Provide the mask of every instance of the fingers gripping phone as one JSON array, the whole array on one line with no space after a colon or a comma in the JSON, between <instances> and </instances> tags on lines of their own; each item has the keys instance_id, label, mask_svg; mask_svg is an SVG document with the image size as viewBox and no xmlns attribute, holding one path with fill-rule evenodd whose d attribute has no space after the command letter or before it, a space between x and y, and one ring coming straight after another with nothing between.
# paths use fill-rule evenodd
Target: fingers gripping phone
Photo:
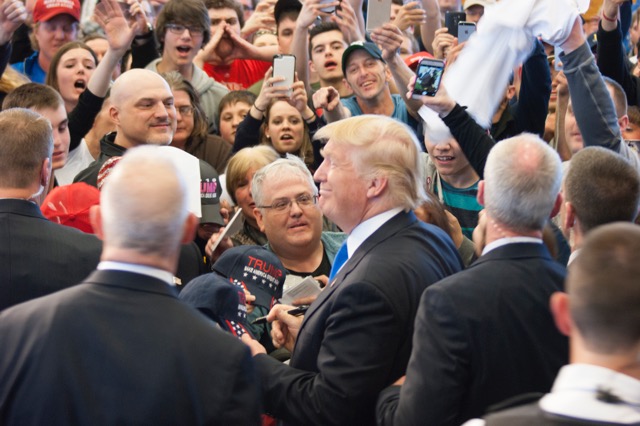
<instances>
[{"instance_id":1,"label":"fingers gripping phone","mask_svg":"<svg viewBox=\"0 0 640 426\"><path fill-rule=\"evenodd\" d=\"M416 80L411 98L418 99L422 96L435 96L439 87L444 69L444 62L440 60L424 58L420 62L417 68L416 75Z\"/></svg>"},{"instance_id":2,"label":"fingers gripping phone","mask_svg":"<svg viewBox=\"0 0 640 426\"><path fill-rule=\"evenodd\" d=\"M476 24L472 22L463 21L458 23L458 42L461 43L466 42L476 30Z\"/></svg>"},{"instance_id":3,"label":"fingers gripping phone","mask_svg":"<svg viewBox=\"0 0 640 426\"><path fill-rule=\"evenodd\" d=\"M282 86L289 87L293 85L294 81L295 67L295 63L296 59L294 55L284 54L279 54L274 56L273 63L273 77L280 76L284 77L284 81L275 82L273 85L276 86ZM289 89L288 94L289 98L292 93Z\"/></svg>"}]
</instances>

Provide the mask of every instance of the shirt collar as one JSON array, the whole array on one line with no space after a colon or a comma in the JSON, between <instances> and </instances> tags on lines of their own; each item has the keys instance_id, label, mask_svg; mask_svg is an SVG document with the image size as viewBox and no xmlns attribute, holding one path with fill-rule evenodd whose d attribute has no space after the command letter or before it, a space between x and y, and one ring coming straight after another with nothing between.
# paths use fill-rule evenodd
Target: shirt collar
<instances>
[{"instance_id":1,"label":"shirt collar","mask_svg":"<svg viewBox=\"0 0 640 426\"><path fill-rule=\"evenodd\" d=\"M99 270L116 270L136 273L152 277L160 280L171 286L175 286L174 281L174 276L170 272L149 266L113 261L101 261L96 268Z\"/></svg>"},{"instance_id":2,"label":"shirt collar","mask_svg":"<svg viewBox=\"0 0 640 426\"><path fill-rule=\"evenodd\" d=\"M356 226L349 235L347 239L348 256L350 258L360 245L378 229L388 221L402 211L404 208L398 207L379 214L368 219Z\"/></svg>"},{"instance_id":3,"label":"shirt collar","mask_svg":"<svg viewBox=\"0 0 640 426\"><path fill-rule=\"evenodd\" d=\"M517 236L513 237L507 237L501 238L490 243L485 246L481 254L484 255L495 249L508 244L521 243L532 243L543 244L542 239L538 238L522 236Z\"/></svg>"}]
</instances>

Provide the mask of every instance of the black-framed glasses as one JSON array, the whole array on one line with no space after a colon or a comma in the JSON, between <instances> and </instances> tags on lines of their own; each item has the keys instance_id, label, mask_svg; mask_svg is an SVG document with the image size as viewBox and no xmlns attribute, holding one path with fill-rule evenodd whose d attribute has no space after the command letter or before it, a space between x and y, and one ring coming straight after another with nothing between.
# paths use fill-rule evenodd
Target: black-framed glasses
<instances>
[{"instance_id":1,"label":"black-framed glasses","mask_svg":"<svg viewBox=\"0 0 640 426\"><path fill-rule=\"evenodd\" d=\"M277 212L283 212L290 209L294 201L295 201L298 206L302 208L317 204L318 196L316 195L306 194L302 194L293 199L287 198L276 199L271 205L257 206L257 208L272 209Z\"/></svg>"},{"instance_id":2,"label":"black-framed glasses","mask_svg":"<svg viewBox=\"0 0 640 426\"><path fill-rule=\"evenodd\" d=\"M193 114L194 108L195 107L189 106L179 106L175 109L183 116L190 116Z\"/></svg>"},{"instance_id":3,"label":"black-framed glasses","mask_svg":"<svg viewBox=\"0 0 640 426\"><path fill-rule=\"evenodd\" d=\"M192 36L202 36L205 30L200 27L192 26L187 26L180 24L175 24L171 23L164 25L168 30L174 34L179 35L183 34L186 28Z\"/></svg>"}]
</instances>

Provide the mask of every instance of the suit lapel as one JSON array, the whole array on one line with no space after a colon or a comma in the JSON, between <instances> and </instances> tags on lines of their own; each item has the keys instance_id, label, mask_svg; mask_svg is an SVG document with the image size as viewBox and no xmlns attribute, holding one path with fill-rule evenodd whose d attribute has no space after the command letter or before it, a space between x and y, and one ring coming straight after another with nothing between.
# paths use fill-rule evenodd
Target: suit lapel
<instances>
[{"instance_id":1,"label":"suit lapel","mask_svg":"<svg viewBox=\"0 0 640 426\"><path fill-rule=\"evenodd\" d=\"M371 250L401 230L414 223L417 219L413 213L400 212L384 224L366 239L347 261L331 283L321 292L316 300L311 305L305 316L303 323L300 330L301 331L312 316L331 296L341 284L358 265Z\"/></svg>"}]
</instances>

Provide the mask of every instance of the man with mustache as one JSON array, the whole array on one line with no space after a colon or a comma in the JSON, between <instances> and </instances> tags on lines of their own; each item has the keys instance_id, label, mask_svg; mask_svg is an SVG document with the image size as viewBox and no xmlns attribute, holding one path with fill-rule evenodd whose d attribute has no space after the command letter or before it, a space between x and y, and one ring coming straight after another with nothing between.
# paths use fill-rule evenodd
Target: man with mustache
<instances>
[{"instance_id":1,"label":"man with mustache","mask_svg":"<svg viewBox=\"0 0 640 426\"><path fill-rule=\"evenodd\" d=\"M75 182L84 182L97 187L97 175L103 164L110 158L116 156L122 156L128 148L146 144L167 145L171 142L176 126L176 114L172 92L164 79L153 71L138 69L133 69L121 75L115 82L111 90L111 100L112 104L109 109L109 116L115 124L116 132L105 135L100 142L101 152L97 160L76 176Z\"/></svg>"}]
</instances>

